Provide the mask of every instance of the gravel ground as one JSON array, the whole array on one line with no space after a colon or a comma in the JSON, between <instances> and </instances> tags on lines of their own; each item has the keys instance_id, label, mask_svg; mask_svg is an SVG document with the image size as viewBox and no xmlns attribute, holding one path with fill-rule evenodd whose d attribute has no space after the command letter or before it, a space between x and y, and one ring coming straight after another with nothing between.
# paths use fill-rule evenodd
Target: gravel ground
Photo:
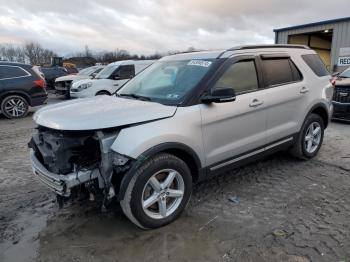
<instances>
[{"instance_id":1,"label":"gravel ground","mask_svg":"<svg viewBox=\"0 0 350 262\"><path fill-rule=\"evenodd\" d=\"M28 156L27 143L30 138L34 125L30 115L26 118L15 121L0 118L0 261L270 261L286 261L295 262L318 261L350 261L350 124L332 122L325 135L324 145L316 158L308 162L298 161L285 154L277 154L254 164L221 175L196 186L190 203L181 218L171 225L153 231L144 231L137 228L127 220L118 207L106 213L101 213L95 204L83 205L72 203L59 210L51 192L37 181L31 172Z\"/></svg>"}]
</instances>

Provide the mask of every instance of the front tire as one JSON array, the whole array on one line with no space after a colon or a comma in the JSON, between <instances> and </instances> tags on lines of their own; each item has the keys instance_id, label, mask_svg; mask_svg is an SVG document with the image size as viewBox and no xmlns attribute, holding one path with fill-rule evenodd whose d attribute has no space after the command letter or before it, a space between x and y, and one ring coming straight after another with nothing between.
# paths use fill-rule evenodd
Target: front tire
<instances>
[{"instance_id":1,"label":"front tire","mask_svg":"<svg viewBox=\"0 0 350 262\"><path fill-rule=\"evenodd\" d=\"M322 118L317 114L310 114L305 120L297 139L296 143L294 145L291 149L291 154L295 157L303 160L307 160L315 157L321 147L323 141L324 133L324 123Z\"/></svg>"},{"instance_id":2,"label":"front tire","mask_svg":"<svg viewBox=\"0 0 350 262\"><path fill-rule=\"evenodd\" d=\"M139 227L145 229L151 229L164 226L174 221L179 217L189 201L192 191L192 177L189 169L185 162L178 158L170 154L162 153L147 160L135 173L128 186L121 204L124 213L131 221Z\"/></svg>"},{"instance_id":3,"label":"front tire","mask_svg":"<svg viewBox=\"0 0 350 262\"><path fill-rule=\"evenodd\" d=\"M1 111L4 115L7 118L12 119L21 118L25 117L28 113L29 107L29 105L27 101L24 97L17 95L11 95L4 98L1 103Z\"/></svg>"}]
</instances>

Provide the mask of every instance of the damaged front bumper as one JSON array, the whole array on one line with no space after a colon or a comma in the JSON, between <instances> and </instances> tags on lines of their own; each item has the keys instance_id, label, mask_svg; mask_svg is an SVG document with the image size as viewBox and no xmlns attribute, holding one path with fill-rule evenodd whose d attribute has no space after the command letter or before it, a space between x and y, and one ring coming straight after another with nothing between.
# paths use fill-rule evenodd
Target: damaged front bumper
<instances>
[{"instance_id":1,"label":"damaged front bumper","mask_svg":"<svg viewBox=\"0 0 350 262\"><path fill-rule=\"evenodd\" d=\"M41 182L42 182L57 194L61 196L68 197L70 196L72 188L79 185L100 177L100 172L98 168L90 170L81 170L76 172L63 175L53 173L46 169L40 162L37 158L35 154L33 148L30 151L30 158L34 174L38 177Z\"/></svg>"}]
</instances>

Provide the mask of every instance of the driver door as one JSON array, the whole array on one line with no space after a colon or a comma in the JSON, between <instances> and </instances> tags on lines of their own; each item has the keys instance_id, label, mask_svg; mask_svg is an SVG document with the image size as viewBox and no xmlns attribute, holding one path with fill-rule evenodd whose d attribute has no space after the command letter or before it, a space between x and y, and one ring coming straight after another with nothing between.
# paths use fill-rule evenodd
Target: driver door
<instances>
[{"instance_id":1,"label":"driver door","mask_svg":"<svg viewBox=\"0 0 350 262\"><path fill-rule=\"evenodd\" d=\"M118 67L112 75L113 85L113 87L111 91L112 93L116 91L121 87L128 81L135 76L135 66L133 65L122 65Z\"/></svg>"},{"instance_id":2,"label":"driver door","mask_svg":"<svg viewBox=\"0 0 350 262\"><path fill-rule=\"evenodd\" d=\"M261 76L258 72L257 62L254 56L242 56L233 58L224 64L217 77L215 78L211 88L231 87L235 90L236 96L236 101L221 103L201 104L202 125L204 146L206 157L206 165L213 171L220 168L235 162L235 159L243 159L254 151L264 146L266 142L266 107L264 103L264 91L261 87Z\"/></svg>"}]
</instances>

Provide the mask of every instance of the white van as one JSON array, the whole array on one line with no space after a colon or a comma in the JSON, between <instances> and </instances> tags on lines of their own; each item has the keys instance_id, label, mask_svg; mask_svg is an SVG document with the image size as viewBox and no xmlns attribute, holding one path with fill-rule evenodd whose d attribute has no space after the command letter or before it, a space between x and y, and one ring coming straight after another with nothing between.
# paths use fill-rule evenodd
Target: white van
<instances>
[{"instance_id":1,"label":"white van","mask_svg":"<svg viewBox=\"0 0 350 262\"><path fill-rule=\"evenodd\" d=\"M129 80L144 69L153 63L156 60L141 60L137 61L133 60L125 60L112 63L108 65L99 73L98 73L94 79L86 79L78 81L73 83L70 90L70 96L73 98L80 98L91 97L97 95L110 95L116 91Z\"/></svg>"},{"instance_id":2,"label":"white van","mask_svg":"<svg viewBox=\"0 0 350 262\"><path fill-rule=\"evenodd\" d=\"M96 65L96 66L89 67L81 70L78 74L74 75L72 74L56 78L55 81L55 86L56 94L63 95L65 95L68 99L70 95L70 88L72 84L72 83L85 79L91 79L95 77L105 66L100 65Z\"/></svg>"}]
</instances>

